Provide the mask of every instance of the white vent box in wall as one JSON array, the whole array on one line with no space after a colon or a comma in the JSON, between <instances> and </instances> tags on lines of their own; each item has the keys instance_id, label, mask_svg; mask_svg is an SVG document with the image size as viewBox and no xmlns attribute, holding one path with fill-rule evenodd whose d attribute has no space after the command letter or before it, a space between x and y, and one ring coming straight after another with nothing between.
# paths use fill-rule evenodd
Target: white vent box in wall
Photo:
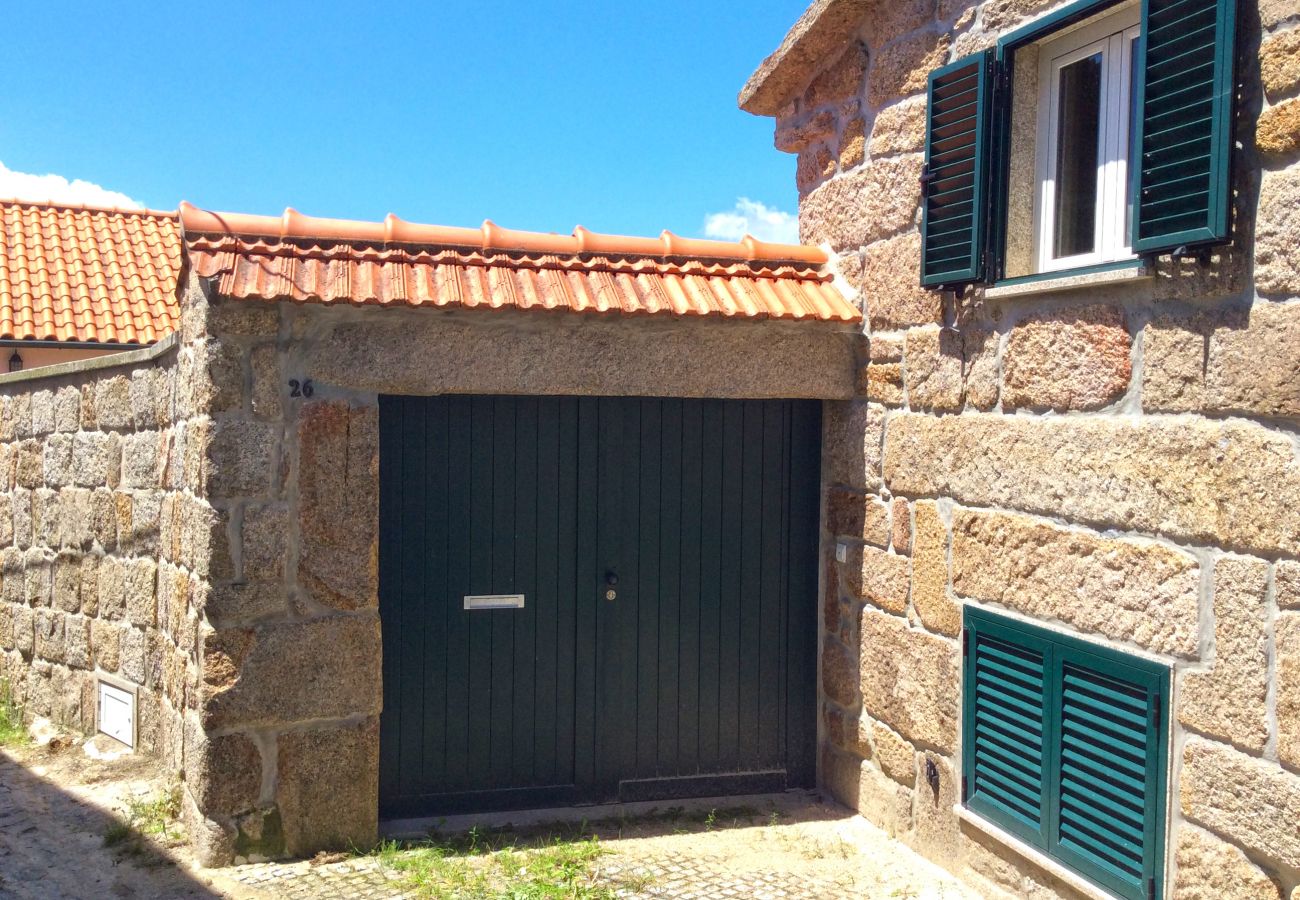
<instances>
[{"instance_id":1,"label":"white vent box in wall","mask_svg":"<svg viewBox=\"0 0 1300 900\"><path fill-rule=\"evenodd\" d=\"M98 684L97 724L99 732L107 735L134 749L135 744L136 704L136 695L134 691L126 690L101 680Z\"/></svg>"}]
</instances>

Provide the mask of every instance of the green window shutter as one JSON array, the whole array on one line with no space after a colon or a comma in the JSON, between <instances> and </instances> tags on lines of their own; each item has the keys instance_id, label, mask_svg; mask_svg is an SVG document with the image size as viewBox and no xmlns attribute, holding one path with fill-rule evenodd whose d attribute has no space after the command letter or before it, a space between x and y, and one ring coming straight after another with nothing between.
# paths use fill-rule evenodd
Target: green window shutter
<instances>
[{"instance_id":1,"label":"green window shutter","mask_svg":"<svg viewBox=\"0 0 1300 900\"><path fill-rule=\"evenodd\" d=\"M966 807L1120 897L1139 900L1162 897L1166 779L1168 671L1167 667L967 606L965 613L963 682L962 791Z\"/></svg>"},{"instance_id":2,"label":"green window shutter","mask_svg":"<svg viewBox=\"0 0 1300 900\"><path fill-rule=\"evenodd\" d=\"M1167 671L1163 667L1093 648L1085 650L1076 642L1060 643L1057 648L1053 680L1058 686L1059 741L1053 757L1053 831L1049 851L1068 865L1122 897L1140 900L1160 894L1157 886L1162 877L1165 765L1164 711Z\"/></svg>"},{"instance_id":3,"label":"green window shutter","mask_svg":"<svg viewBox=\"0 0 1300 900\"><path fill-rule=\"evenodd\" d=\"M925 171L923 175L921 284L926 287L951 287L984 280L985 274L984 246L990 188L990 111L995 51L991 50L964 58L934 71L929 75Z\"/></svg>"},{"instance_id":4,"label":"green window shutter","mask_svg":"<svg viewBox=\"0 0 1300 900\"><path fill-rule=\"evenodd\" d=\"M1230 158L1234 88L1235 26L1236 0L1142 0L1142 40L1138 69L1140 107L1136 120L1138 161L1133 167L1135 195L1133 231L1135 253L1155 253L1227 240L1230 217Z\"/></svg>"},{"instance_id":5,"label":"green window shutter","mask_svg":"<svg viewBox=\"0 0 1300 900\"><path fill-rule=\"evenodd\" d=\"M965 731L963 769L967 805L1030 843L1045 848L1047 839L1050 735L1048 681L1052 667L1052 646L1047 642L987 618L968 616L964 650L965 681L964 712Z\"/></svg>"}]
</instances>

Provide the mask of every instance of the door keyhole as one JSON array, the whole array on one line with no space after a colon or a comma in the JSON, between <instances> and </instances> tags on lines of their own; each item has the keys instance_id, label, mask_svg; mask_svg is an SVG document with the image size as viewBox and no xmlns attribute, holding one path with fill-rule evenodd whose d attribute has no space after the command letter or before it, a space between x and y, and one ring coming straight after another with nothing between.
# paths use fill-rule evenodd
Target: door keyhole
<instances>
[{"instance_id":1,"label":"door keyhole","mask_svg":"<svg viewBox=\"0 0 1300 900\"><path fill-rule=\"evenodd\" d=\"M618 583L618 577L616 573L611 570L606 572L605 579L607 587L605 594L606 600L611 601L615 600L617 596L616 587Z\"/></svg>"}]
</instances>

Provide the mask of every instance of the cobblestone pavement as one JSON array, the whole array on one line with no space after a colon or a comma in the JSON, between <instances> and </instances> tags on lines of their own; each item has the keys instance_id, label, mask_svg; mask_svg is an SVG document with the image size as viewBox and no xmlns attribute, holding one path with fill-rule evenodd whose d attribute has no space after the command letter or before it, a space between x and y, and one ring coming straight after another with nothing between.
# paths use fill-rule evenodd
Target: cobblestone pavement
<instances>
[{"instance_id":1,"label":"cobblestone pavement","mask_svg":"<svg viewBox=\"0 0 1300 900\"><path fill-rule=\"evenodd\" d=\"M621 823L615 828L593 826L606 853L597 862L594 879L628 900L726 900L731 897L752 900L859 900L863 898L910 898L914 900L975 900L978 894L850 812L812 797L783 809L778 817L756 816L749 822L724 822L703 830L696 821L654 818L645 823ZM288 900L352 900L394 900L413 896L403 890L397 874L387 872L375 858L353 858L316 865L309 862L249 864L222 870L223 874L257 894L235 895L238 900L266 897Z\"/></svg>"},{"instance_id":2,"label":"cobblestone pavement","mask_svg":"<svg viewBox=\"0 0 1300 900\"><path fill-rule=\"evenodd\" d=\"M59 765L44 765L26 758L23 765L7 752L0 752L0 898L7 900L81 900L85 898L219 898L225 894L163 854L151 852L135 853L105 846L105 833L118 819L113 805L132 790L153 787L152 773L132 769L129 762L109 791L104 784L84 785L64 776Z\"/></svg>"},{"instance_id":3,"label":"cobblestone pavement","mask_svg":"<svg viewBox=\"0 0 1300 900\"><path fill-rule=\"evenodd\" d=\"M410 900L398 874L385 869L378 858L336 855L312 861L260 862L213 870L197 869L179 841L169 848L148 843L105 847L105 833L120 820L127 801L157 796L167 785L147 758L129 756L109 763L90 761L76 744L59 752L34 749L0 751L0 900L84 900L203 898L230 900ZM650 815L591 823L604 851L595 864L593 878L627 900L742 898L746 900L896 898L916 900L969 900L978 896L942 871L850 812L808 793L761 799L761 808L662 810ZM554 824L523 826L520 845L558 833L574 834L573 824L558 830Z\"/></svg>"},{"instance_id":4,"label":"cobblestone pavement","mask_svg":"<svg viewBox=\"0 0 1300 900\"><path fill-rule=\"evenodd\" d=\"M603 865L601 874L607 882L615 885L636 884L645 886L623 891L629 899L670 898L674 900L711 900L715 898L752 898L756 900L791 900L814 897L824 900L857 900L864 895L849 882L839 883L792 873L736 870L724 859L710 856L671 854L644 860L628 859L620 854Z\"/></svg>"},{"instance_id":5,"label":"cobblestone pavement","mask_svg":"<svg viewBox=\"0 0 1300 900\"><path fill-rule=\"evenodd\" d=\"M625 900L725 900L730 897L751 900L801 900L808 897L823 900L857 900L867 895L850 883L837 883L790 873L734 870L724 858L694 855L670 854L647 859L634 859L615 849L600 862L594 881L615 888ZM231 878L251 891L247 899L264 896L295 900L410 900L416 895L403 891L399 882L373 858L361 858L317 866L307 862L244 865L227 870ZM890 896L919 896L923 894L895 894Z\"/></svg>"},{"instance_id":6,"label":"cobblestone pavement","mask_svg":"<svg viewBox=\"0 0 1300 900\"><path fill-rule=\"evenodd\" d=\"M307 861L248 864L223 870L230 880L241 886L232 894L233 900L260 900L266 898L289 900L401 900L414 896L403 891L393 875L389 873L373 857L358 857L330 863L318 864Z\"/></svg>"}]
</instances>

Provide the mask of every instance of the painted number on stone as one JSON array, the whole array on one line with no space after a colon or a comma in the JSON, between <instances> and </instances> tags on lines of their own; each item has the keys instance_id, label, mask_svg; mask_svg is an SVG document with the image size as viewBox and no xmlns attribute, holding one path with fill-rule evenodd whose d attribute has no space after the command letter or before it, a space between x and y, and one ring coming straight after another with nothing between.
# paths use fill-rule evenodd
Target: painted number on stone
<instances>
[{"instance_id":1,"label":"painted number on stone","mask_svg":"<svg viewBox=\"0 0 1300 900\"><path fill-rule=\"evenodd\" d=\"M310 379L306 379L302 381L295 379L290 379L288 383L290 390L290 396L295 398L300 397L304 397L311 398L314 392L314 387Z\"/></svg>"}]
</instances>

